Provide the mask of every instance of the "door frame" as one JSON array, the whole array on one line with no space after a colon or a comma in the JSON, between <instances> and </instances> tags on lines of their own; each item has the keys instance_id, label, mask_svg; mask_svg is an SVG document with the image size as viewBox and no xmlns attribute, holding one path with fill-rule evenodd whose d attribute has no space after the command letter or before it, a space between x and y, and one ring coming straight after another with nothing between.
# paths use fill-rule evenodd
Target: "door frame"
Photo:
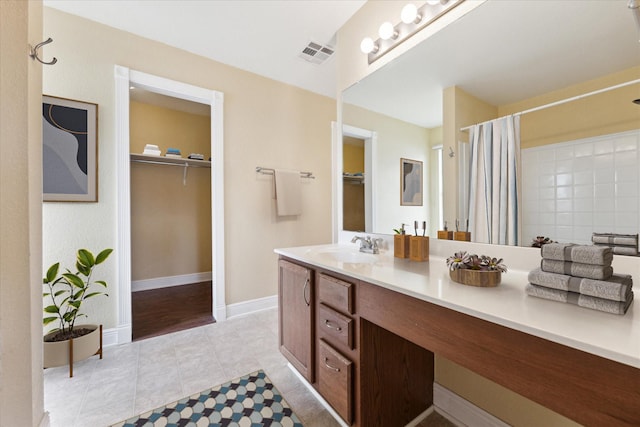
<instances>
[{"instance_id":1,"label":"door frame","mask_svg":"<svg viewBox=\"0 0 640 427\"><path fill-rule=\"evenodd\" d=\"M333 209L333 244L350 240L354 233L343 229L343 136L350 136L364 140L365 168L364 180L365 190L365 220L366 228L365 232L372 233L376 218L376 199L374 195L375 181L375 171L377 163L377 132L345 124L340 125L341 122L332 122L332 177L333 197L332 203Z\"/></svg>"},{"instance_id":2,"label":"door frame","mask_svg":"<svg viewBox=\"0 0 640 427\"><path fill-rule=\"evenodd\" d=\"M118 317L117 326L118 344L132 341L131 276L130 150L129 129L129 92L132 85L153 92L211 106L211 184L212 250L212 314L217 322L226 320L224 252L224 229L223 116L224 93L129 69L123 66L116 65L114 70L115 80L116 162L117 186L117 234L116 251L118 266Z\"/></svg>"}]
</instances>

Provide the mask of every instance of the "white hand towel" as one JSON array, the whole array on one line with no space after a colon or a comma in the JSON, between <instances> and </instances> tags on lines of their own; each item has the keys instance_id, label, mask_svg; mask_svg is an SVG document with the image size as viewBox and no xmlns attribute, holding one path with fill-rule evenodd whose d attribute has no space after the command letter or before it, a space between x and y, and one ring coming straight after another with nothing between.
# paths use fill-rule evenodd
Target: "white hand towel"
<instances>
[{"instance_id":1,"label":"white hand towel","mask_svg":"<svg viewBox=\"0 0 640 427\"><path fill-rule=\"evenodd\" d=\"M300 171L283 170L275 169L275 180L277 215L280 216L300 215L302 212Z\"/></svg>"}]
</instances>

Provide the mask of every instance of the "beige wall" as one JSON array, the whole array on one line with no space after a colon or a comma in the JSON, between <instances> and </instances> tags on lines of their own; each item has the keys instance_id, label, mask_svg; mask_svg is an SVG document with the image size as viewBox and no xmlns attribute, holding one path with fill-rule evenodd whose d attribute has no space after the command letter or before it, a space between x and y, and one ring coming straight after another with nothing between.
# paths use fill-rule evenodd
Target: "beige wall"
<instances>
[{"instance_id":1,"label":"beige wall","mask_svg":"<svg viewBox=\"0 0 640 427\"><path fill-rule=\"evenodd\" d=\"M28 57L26 47L42 41L42 4L38 1L29 2L6 0L0 2L0 115L0 180L0 333L0 426L39 426L44 416L42 354L42 291L41 224L42 176L41 79L43 66ZM49 51L45 48L45 58L49 57Z\"/></svg>"},{"instance_id":2,"label":"beige wall","mask_svg":"<svg viewBox=\"0 0 640 427\"><path fill-rule=\"evenodd\" d=\"M114 70L115 64L224 93L224 127L226 298L228 304L274 295L277 291L277 257L272 250L277 247L326 243L331 242L331 121L336 119L335 100L249 73L208 59L52 9L44 8L44 32L55 40L55 53L59 60L55 67L45 68L44 77L44 93L99 103L99 203L86 204L46 203L44 211L44 264L59 259L70 260L76 247L85 246L95 249L116 246L116 188ZM276 216L272 177L255 173L255 166L296 169L313 172L317 179L303 181L302 201L303 213L300 217L280 219ZM107 329L115 327L117 322L117 297L86 305L90 321L101 321ZM107 282L116 287L116 262L112 260L105 274Z\"/></svg>"},{"instance_id":3,"label":"beige wall","mask_svg":"<svg viewBox=\"0 0 640 427\"><path fill-rule=\"evenodd\" d=\"M436 355L436 382L485 410L510 425L521 427L577 427L579 424L515 393L477 374L446 359Z\"/></svg>"},{"instance_id":4,"label":"beige wall","mask_svg":"<svg viewBox=\"0 0 640 427\"><path fill-rule=\"evenodd\" d=\"M348 140L363 141L356 138L345 136L343 136L343 173L363 173L365 168L364 161L364 146L360 146L349 144Z\"/></svg>"},{"instance_id":5,"label":"beige wall","mask_svg":"<svg viewBox=\"0 0 640 427\"><path fill-rule=\"evenodd\" d=\"M183 167L165 166L132 162L131 167L131 221L132 281L211 271L211 168L188 168L186 185L183 185ZM142 153L146 143L158 145L164 153L168 147L179 148L184 158L192 152L204 154L207 160L210 156L211 116L197 115L137 102L130 102L130 149L132 153Z\"/></svg>"},{"instance_id":6,"label":"beige wall","mask_svg":"<svg viewBox=\"0 0 640 427\"><path fill-rule=\"evenodd\" d=\"M633 130L640 128L640 107L631 101L640 98L640 83L621 88L524 115L521 120L521 147L526 148ZM632 68L525 100L512 104L499 107L498 115L502 116L532 108L630 81L640 79L640 66Z\"/></svg>"},{"instance_id":7,"label":"beige wall","mask_svg":"<svg viewBox=\"0 0 640 427\"><path fill-rule=\"evenodd\" d=\"M140 102L130 101L130 152L141 154L146 144L153 144L158 145L164 155L169 147L180 149L182 156L187 157L191 152L203 154L206 160L211 157L211 146L210 142L211 130L211 116L194 114Z\"/></svg>"}]
</instances>

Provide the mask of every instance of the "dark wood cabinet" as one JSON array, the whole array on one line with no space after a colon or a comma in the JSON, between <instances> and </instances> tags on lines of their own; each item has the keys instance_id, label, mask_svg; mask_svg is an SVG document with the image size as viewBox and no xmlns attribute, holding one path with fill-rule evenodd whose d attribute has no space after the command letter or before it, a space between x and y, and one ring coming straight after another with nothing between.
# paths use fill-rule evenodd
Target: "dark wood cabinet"
<instances>
[{"instance_id":1,"label":"dark wood cabinet","mask_svg":"<svg viewBox=\"0 0 640 427\"><path fill-rule=\"evenodd\" d=\"M344 421L348 425L358 427L370 426L393 427L403 427L432 404L433 354L387 331L368 323L360 317L359 299L359 288L363 283L349 276L281 258L279 262L280 342L281 351L291 363L309 382ZM367 337L362 336L362 323L367 324ZM370 368L366 373L362 369L363 360Z\"/></svg>"},{"instance_id":2,"label":"dark wood cabinet","mask_svg":"<svg viewBox=\"0 0 640 427\"><path fill-rule=\"evenodd\" d=\"M401 427L412 421L433 404L434 352L452 361L584 425L640 426L640 369L495 323L343 274L296 261L292 262L280 258L280 338L282 352L346 423L355 427Z\"/></svg>"},{"instance_id":3,"label":"dark wood cabinet","mask_svg":"<svg viewBox=\"0 0 640 427\"><path fill-rule=\"evenodd\" d=\"M297 370L309 381L313 383L315 379L314 356L315 352L314 341L314 305L313 270L281 259L279 263L279 333L280 349L282 353Z\"/></svg>"}]
</instances>

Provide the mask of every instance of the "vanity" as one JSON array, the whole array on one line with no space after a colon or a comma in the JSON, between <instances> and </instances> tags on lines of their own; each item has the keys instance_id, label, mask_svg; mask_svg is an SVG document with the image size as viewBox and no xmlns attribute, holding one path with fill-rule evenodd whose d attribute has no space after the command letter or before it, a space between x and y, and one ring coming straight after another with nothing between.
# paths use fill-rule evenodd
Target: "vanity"
<instances>
[{"instance_id":1,"label":"vanity","mask_svg":"<svg viewBox=\"0 0 640 427\"><path fill-rule=\"evenodd\" d=\"M421 263L393 257L389 250L377 255L359 253L355 245L329 245L276 249L279 256L280 348L291 364L332 407L348 426L404 426L433 405L434 354L440 355L583 425L606 426L640 426L640 312L632 306L624 317L526 296L524 289L529 268L539 262L539 251L524 248L497 288L479 288L461 285L450 280L445 262L446 254L461 244L437 240L431 247L431 261ZM493 252L509 249L489 245ZM484 250L483 244L469 250Z\"/></svg>"}]
</instances>

